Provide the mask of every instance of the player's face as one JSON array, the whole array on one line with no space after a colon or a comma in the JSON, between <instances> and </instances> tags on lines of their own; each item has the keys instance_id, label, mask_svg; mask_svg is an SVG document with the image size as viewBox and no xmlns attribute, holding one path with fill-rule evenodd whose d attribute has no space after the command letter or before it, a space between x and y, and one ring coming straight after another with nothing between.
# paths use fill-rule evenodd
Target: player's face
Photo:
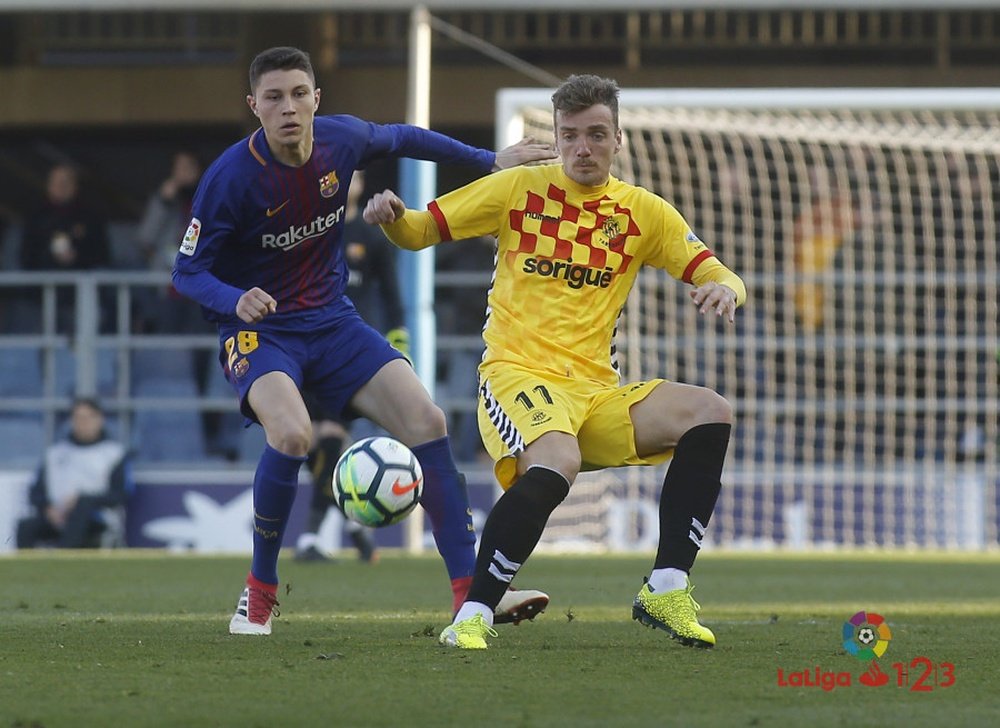
<instances>
[{"instance_id":1,"label":"player's face","mask_svg":"<svg viewBox=\"0 0 1000 728\"><path fill-rule=\"evenodd\" d=\"M254 114L258 116L270 144L283 147L294 147L311 143L313 120L319 104L320 91L314 87L309 75L304 70L272 70L262 75L253 94L246 99Z\"/></svg>"},{"instance_id":2,"label":"player's face","mask_svg":"<svg viewBox=\"0 0 1000 728\"><path fill-rule=\"evenodd\" d=\"M574 113L555 112L556 144L565 174L574 181L585 186L600 186L607 182L613 160L620 148L621 130L615 128L611 109L602 103Z\"/></svg>"}]
</instances>

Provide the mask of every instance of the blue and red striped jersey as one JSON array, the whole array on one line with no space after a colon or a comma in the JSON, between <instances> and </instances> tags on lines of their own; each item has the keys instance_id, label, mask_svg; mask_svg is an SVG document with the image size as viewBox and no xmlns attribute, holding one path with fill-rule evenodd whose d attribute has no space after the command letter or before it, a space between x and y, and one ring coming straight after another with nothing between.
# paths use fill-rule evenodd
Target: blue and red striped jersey
<instances>
[{"instance_id":1,"label":"blue and red striped jersey","mask_svg":"<svg viewBox=\"0 0 1000 728\"><path fill-rule=\"evenodd\" d=\"M207 170L200 182L192 206L192 219L174 264L174 284L178 291L201 303L208 319L221 322L235 320L235 306L241 294L256 285L277 300L277 316L324 306L343 294L349 277L342 242L347 188L355 171L378 159L405 157L476 165L487 171L494 165L495 153L475 148L434 132L403 124L381 125L346 115L317 117L314 121L314 145L310 159L300 167L290 167L274 159L262 129L227 149Z\"/></svg>"}]
</instances>

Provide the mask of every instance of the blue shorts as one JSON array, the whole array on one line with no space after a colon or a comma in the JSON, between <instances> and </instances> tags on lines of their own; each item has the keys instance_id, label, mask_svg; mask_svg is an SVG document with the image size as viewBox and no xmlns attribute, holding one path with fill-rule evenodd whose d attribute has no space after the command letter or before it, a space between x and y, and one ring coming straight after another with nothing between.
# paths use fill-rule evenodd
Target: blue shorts
<instances>
[{"instance_id":1,"label":"blue shorts","mask_svg":"<svg viewBox=\"0 0 1000 728\"><path fill-rule=\"evenodd\" d=\"M338 301L319 310L268 317L256 324L223 324L219 327L221 363L228 379L238 392L241 411L251 421L259 421L247 400L249 390L256 378L274 371L284 371L295 383L300 391L307 390L330 417L354 416L348 409L349 402L360 388L391 360L405 358L385 338L363 320L345 296Z\"/></svg>"}]
</instances>

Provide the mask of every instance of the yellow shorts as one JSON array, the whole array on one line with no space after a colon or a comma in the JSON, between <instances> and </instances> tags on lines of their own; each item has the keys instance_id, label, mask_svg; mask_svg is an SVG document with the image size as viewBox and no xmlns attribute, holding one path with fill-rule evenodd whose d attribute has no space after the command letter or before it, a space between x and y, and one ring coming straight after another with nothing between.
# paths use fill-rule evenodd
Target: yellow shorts
<instances>
[{"instance_id":1,"label":"yellow shorts","mask_svg":"<svg viewBox=\"0 0 1000 728\"><path fill-rule=\"evenodd\" d=\"M516 479L516 456L544 433L556 431L576 436L581 451L582 471L629 465L652 465L662 463L671 457L672 449L644 459L637 454L630 408L650 394L664 380L658 379L616 387L505 365L484 374L481 380L478 413L479 428L486 449L495 462L495 472L499 483L506 490Z\"/></svg>"}]
</instances>

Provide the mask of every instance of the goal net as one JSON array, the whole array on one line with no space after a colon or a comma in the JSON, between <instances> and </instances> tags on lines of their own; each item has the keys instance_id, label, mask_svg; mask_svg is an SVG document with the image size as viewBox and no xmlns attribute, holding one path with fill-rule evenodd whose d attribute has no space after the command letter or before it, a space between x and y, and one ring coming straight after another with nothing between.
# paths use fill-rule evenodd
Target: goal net
<instances>
[{"instance_id":1,"label":"goal net","mask_svg":"<svg viewBox=\"0 0 1000 728\"><path fill-rule=\"evenodd\" d=\"M622 91L620 120L626 142L613 174L671 200L709 247L747 282L749 298L734 327L698 316L684 286L657 269L643 270L618 328L618 348L625 380L659 377L711 387L732 401L737 416L718 506L708 533L713 546L771 548L867 547L992 548L998 547L998 229L1000 218L1000 94L987 90L752 90ZM657 501L664 469L631 468L584 475L554 514L542 543L559 548L650 549L657 543ZM498 148L527 134L552 140L551 91L506 89L498 95Z\"/></svg>"}]
</instances>

